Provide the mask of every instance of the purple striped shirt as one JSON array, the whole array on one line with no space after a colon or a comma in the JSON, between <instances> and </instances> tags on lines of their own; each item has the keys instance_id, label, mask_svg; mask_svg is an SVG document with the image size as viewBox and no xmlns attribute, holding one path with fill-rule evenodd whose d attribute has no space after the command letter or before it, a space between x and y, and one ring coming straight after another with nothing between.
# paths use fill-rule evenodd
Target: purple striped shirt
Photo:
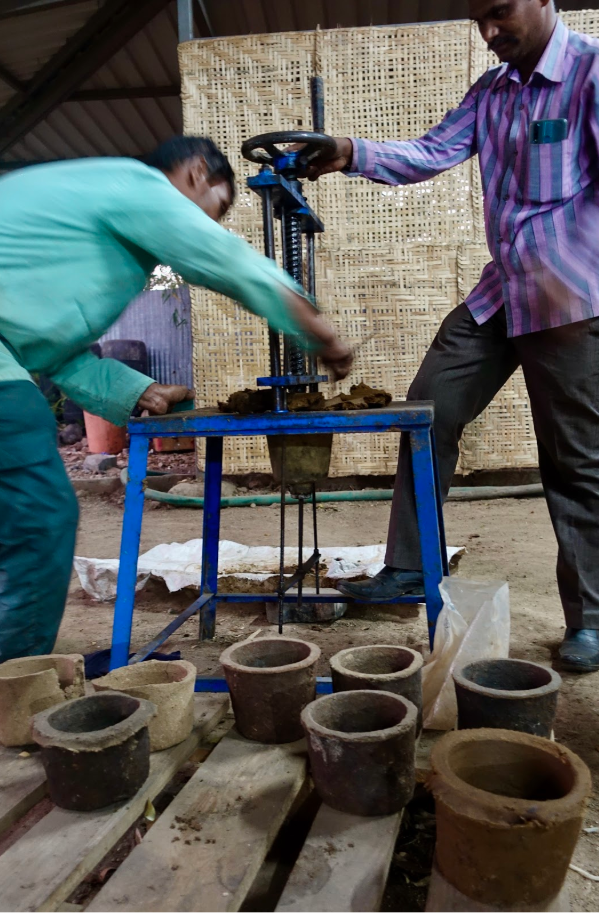
<instances>
[{"instance_id":1,"label":"purple striped shirt","mask_svg":"<svg viewBox=\"0 0 599 913\"><path fill-rule=\"evenodd\" d=\"M492 260L484 269L479 282L466 301L476 322L482 324L505 304L509 336L515 336L599 316L599 199L595 199L599 178L599 41L568 30L560 19L530 81L523 87L518 72L505 64L488 70L438 126L418 140L379 143L355 138L351 172L385 184L408 184L426 180L478 154L483 186L486 233ZM531 124L536 121L567 120L567 138L538 144L530 143ZM548 272L562 283L563 295L547 294L543 288Z\"/></svg>"}]
</instances>

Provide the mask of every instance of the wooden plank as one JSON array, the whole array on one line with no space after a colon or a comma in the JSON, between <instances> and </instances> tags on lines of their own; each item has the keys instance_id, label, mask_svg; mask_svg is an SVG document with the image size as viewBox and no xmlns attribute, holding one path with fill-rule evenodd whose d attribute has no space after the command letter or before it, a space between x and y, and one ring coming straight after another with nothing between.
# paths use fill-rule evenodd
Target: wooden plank
<instances>
[{"instance_id":1,"label":"wooden plank","mask_svg":"<svg viewBox=\"0 0 599 913\"><path fill-rule=\"evenodd\" d=\"M389 816L373 818L358 817L339 812L322 804L276 909L286 913L316 911L324 913L380 910L383 895L403 812Z\"/></svg>"},{"instance_id":2,"label":"wooden plank","mask_svg":"<svg viewBox=\"0 0 599 913\"><path fill-rule=\"evenodd\" d=\"M29 757L19 757L23 750L19 748L12 748L0 747L0 835L17 821L46 794L46 779L40 758L39 753L31 753Z\"/></svg>"},{"instance_id":3,"label":"wooden plank","mask_svg":"<svg viewBox=\"0 0 599 913\"><path fill-rule=\"evenodd\" d=\"M226 695L197 695L196 700L196 727L188 739L173 748L152 754L149 778L135 797L122 805L89 813L80 813L54 808L0 857L0 911L57 910L81 881L101 860L143 812L148 799L152 799L168 784L179 768L195 751L201 739L227 712L229 703Z\"/></svg>"},{"instance_id":4,"label":"wooden plank","mask_svg":"<svg viewBox=\"0 0 599 913\"><path fill-rule=\"evenodd\" d=\"M87 908L91 911L238 911L272 843L307 775L305 744L300 742L283 745L265 745L245 740L233 729L222 740L202 766Z\"/></svg>"}]
</instances>

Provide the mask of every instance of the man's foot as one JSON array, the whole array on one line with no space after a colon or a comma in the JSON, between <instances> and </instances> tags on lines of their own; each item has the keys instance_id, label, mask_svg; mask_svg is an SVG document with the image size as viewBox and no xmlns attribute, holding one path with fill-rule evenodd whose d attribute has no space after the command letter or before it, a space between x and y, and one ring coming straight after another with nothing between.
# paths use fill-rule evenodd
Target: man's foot
<instances>
[{"instance_id":1,"label":"man's foot","mask_svg":"<svg viewBox=\"0 0 599 913\"><path fill-rule=\"evenodd\" d=\"M577 673L586 673L599 671L599 630L567 628L563 642L559 649L560 666L566 671Z\"/></svg>"},{"instance_id":2,"label":"man's foot","mask_svg":"<svg viewBox=\"0 0 599 913\"><path fill-rule=\"evenodd\" d=\"M342 594L361 601L371 603L386 603L397 597L407 595L421 595L424 599L424 588L423 575L421 571L397 569L385 566L379 573L369 580L357 582L339 581L336 587Z\"/></svg>"}]
</instances>

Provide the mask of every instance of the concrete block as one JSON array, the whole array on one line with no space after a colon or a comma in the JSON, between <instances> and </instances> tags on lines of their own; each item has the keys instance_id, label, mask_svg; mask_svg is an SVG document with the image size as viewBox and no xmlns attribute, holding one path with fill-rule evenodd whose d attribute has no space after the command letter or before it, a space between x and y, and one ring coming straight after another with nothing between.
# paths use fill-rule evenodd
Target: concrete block
<instances>
[{"instance_id":1,"label":"concrete block","mask_svg":"<svg viewBox=\"0 0 599 913\"><path fill-rule=\"evenodd\" d=\"M84 459L83 470L91 472L104 472L117 466L117 456L100 453L98 454L90 454Z\"/></svg>"},{"instance_id":2,"label":"concrete block","mask_svg":"<svg viewBox=\"0 0 599 913\"><path fill-rule=\"evenodd\" d=\"M194 481L180 482L170 489L170 494L185 497L204 498L204 484L203 479ZM221 498L228 498L237 495L237 488L235 484L226 480L222 481Z\"/></svg>"}]
</instances>

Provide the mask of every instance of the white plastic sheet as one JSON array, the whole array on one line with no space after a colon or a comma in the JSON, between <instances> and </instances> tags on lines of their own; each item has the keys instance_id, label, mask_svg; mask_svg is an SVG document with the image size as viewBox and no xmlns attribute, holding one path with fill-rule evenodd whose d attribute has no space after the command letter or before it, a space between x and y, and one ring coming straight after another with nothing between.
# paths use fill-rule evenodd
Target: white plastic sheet
<instances>
[{"instance_id":1,"label":"white plastic sheet","mask_svg":"<svg viewBox=\"0 0 599 913\"><path fill-rule=\"evenodd\" d=\"M444 579L440 587L444 605L437 622L433 651L429 660L423 669L423 705L424 727L428 729L449 730L454 728L457 717L457 704L452 674L454 670L478 659L506 658L509 651L510 623L509 588L506 582L479 582L453 577Z\"/></svg>"},{"instance_id":2,"label":"white plastic sheet","mask_svg":"<svg viewBox=\"0 0 599 913\"><path fill-rule=\"evenodd\" d=\"M189 586L199 587L201 575L202 539L194 539L184 543L161 544L141 555L138 564L137 589L141 589L151 576L162 578L171 593ZM247 546L228 540L221 540L219 548L219 577L234 577L248 580L263 581L279 572L279 548ZM320 549L326 574L332 580L356 577L360 575L373 576L383 567L386 545L380 544L360 547L330 547ZM103 559L76 557L74 563L81 585L88 594L100 601L109 601L115 598L119 559ZM297 549L288 547L285 551L286 566L293 567L297 564ZM448 560L463 552L463 548L448 548ZM304 549L304 559L310 558L312 547Z\"/></svg>"}]
</instances>

